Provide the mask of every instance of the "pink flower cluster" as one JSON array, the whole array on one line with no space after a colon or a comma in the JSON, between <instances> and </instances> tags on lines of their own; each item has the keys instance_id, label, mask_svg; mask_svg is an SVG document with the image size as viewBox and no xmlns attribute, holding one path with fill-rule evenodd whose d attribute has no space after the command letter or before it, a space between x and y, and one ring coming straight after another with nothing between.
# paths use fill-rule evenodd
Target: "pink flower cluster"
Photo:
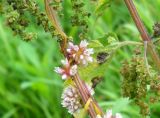
<instances>
[{"instance_id":1,"label":"pink flower cluster","mask_svg":"<svg viewBox=\"0 0 160 118\"><path fill-rule=\"evenodd\" d=\"M62 99L62 103L61 103L63 107L67 108L69 113L73 114L74 113L78 111L80 111L78 110L82 107L79 94L77 88L76 88L72 86L67 86L69 87L65 88L63 92L61 97Z\"/></svg>"},{"instance_id":2,"label":"pink flower cluster","mask_svg":"<svg viewBox=\"0 0 160 118\"><path fill-rule=\"evenodd\" d=\"M77 65L70 66L70 65L67 58L65 60L61 60L61 62L63 66L63 68L57 67L55 67L55 72L59 73L58 74L62 75L62 79L64 79L64 80L71 76L74 76L77 72Z\"/></svg>"},{"instance_id":3,"label":"pink flower cluster","mask_svg":"<svg viewBox=\"0 0 160 118\"><path fill-rule=\"evenodd\" d=\"M61 103L63 107L67 108L69 113L74 114L74 113L79 111L82 107L81 103L82 101L77 88L76 87L72 85L73 86L69 85L71 86L66 87L63 92L61 97L62 99L62 103ZM90 85L86 83L86 86L91 95L95 94L94 93L94 91Z\"/></svg>"},{"instance_id":4,"label":"pink flower cluster","mask_svg":"<svg viewBox=\"0 0 160 118\"><path fill-rule=\"evenodd\" d=\"M69 42L69 46L67 50L68 53L70 57L74 59L76 62L76 63L86 65L89 63L87 62L93 62L93 57L92 59L91 54L95 53L94 52L92 48L87 48L88 44L89 43L85 40L81 41L81 42L79 46L77 45L75 45L71 42Z\"/></svg>"},{"instance_id":5,"label":"pink flower cluster","mask_svg":"<svg viewBox=\"0 0 160 118\"><path fill-rule=\"evenodd\" d=\"M69 42L67 50L67 53L70 59L75 61L76 64L71 66L70 63L66 57L66 59L61 61L61 62L63 66L62 68L60 67L55 67L55 72L56 72L62 76L62 80L63 78L64 80L70 77L70 76L74 76L77 72L77 64L88 65L89 62L93 62L93 58L90 56L94 53L92 48L87 48L88 44L89 43L85 40L82 40L80 43L80 45L75 45L71 42Z\"/></svg>"}]
</instances>

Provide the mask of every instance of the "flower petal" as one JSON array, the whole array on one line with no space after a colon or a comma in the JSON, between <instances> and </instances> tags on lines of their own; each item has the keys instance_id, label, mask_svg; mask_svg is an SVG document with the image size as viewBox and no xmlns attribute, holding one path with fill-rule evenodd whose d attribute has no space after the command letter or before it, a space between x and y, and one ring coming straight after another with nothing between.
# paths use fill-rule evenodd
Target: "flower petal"
<instances>
[{"instance_id":1,"label":"flower petal","mask_svg":"<svg viewBox=\"0 0 160 118\"><path fill-rule=\"evenodd\" d=\"M63 80L67 79L67 75L65 74L63 74L62 77Z\"/></svg>"},{"instance_id":2,"label":"flower petal","mask_svg":"<svg viewBox=\"0 0 160 118\"><path fill-rule=\"evenodd\" d=\"M94 54L93 48L89 48L85 50L84 53L84 54L90 56L88 55Z\"/></svg>"},{"instance_id":3,"label":"flower petal","mask_svg":"<svg viewBox=\"0 0 160 118\"><path fill-rule=\"evenodd\" d=\"M61 63L66 67L70 66L69 65L68 59L66 58L65 60L61 60Z\"/></svg>"},{"instance_id":4,"label":"flower petal","mask_svg":"<svg viewBox=\"0 0 160 118\"><path fill-rule=\"evenodd\" d=\"M74 76L77 72L77 65L73 65L70 70L70 75Z\"/></svg>"},{"instance_id":5,"label":"flower petal","mask_svg":"<svg viewBox=\"0 0 160 118\"><path fill-rule=\"evenodd\" d=\"M93 62L93 58L90 56L88 56L87 59L88 62Z\"/></svg>"},{"instance_id":6,"label":"flower petal","mask_svg":"<svg viewBox=\"0 0 160 118\"><path fill-rule=\"evenodd\" d=\"M89 43L85 40L82 40L80 44L80 48L86 48L88 44Z\"/></svg>"},{"instance_id":7,"label":"flower petal","mask_svg":"<svg viewBox=\"0 0 160 118\"><path fill-rule=\"evenodd\" d=\"M65 71L63 69L59 67L55 67L54 71L59 74L61 74Z\"/></svg>"},{"instance_id":8,"label":"flower petal","mask_svg":"<svg viewBox=\"0 0 160 118\"><path fill-rule=\"evenodd\" d=\"M112 118L112 110L110 110L112 109L108 110L104 118Z\"/></svg>"}]
</instances>

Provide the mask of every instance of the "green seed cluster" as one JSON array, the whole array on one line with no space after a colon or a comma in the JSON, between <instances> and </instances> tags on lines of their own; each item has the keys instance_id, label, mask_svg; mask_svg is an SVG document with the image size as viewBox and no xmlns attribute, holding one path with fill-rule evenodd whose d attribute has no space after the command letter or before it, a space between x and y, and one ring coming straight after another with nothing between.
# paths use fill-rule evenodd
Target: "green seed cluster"
<instances>
[{"instance_id":1,"label":"green seed cluster","mask_svg":"<svg viewBox=\"0 0 160 118\"><path fill-rule=\"evenodd\" d=\"M29 19L28 20L28 15L32 16L36 19L36 23L38 26L42 26L45 31L46 32L50 32L52 36L53 37L58 35L59 34L55 32L55 28L50 24L48 19L45 13L39 10L38 4L33 0L8 0L3 2L3 5L6 6L5 11L5 13L7 17L7 25L11 28L15 35L19 35L21 38L22 39L26 41L29 41L36 38L36 33L26 31L27 27L29 27L30 23L31 23Z\"/></svg>"},{"instance_id":2,"label":"green seed cluster","mask_svg":"<svg viewBox=\"0 0 160 118\"><path fill-rule=\"evenodd\" d=\"M131 63L125 62L123 65L122 71L121 72L124 77L122 85L123 92L123 96L128 97L132 99L136 97L141 98L141 97L145 97L147 88L146 84L147 86L148 75L146 71L144 66L143 59L139 57L134 57L131 61Z\"/></svg>"},{"instance_id":3,"label":"green seed cluster","mask_svg":"<svg viewBox=\"0 0 160 118\"><path fill-rule=\"evenodd\" d=\"M159 101L160 101L160 76L156 76L158 77L153 78L150 83L150 91L152 94L151 98L150 96L150 101L151 103L155 103ZM154 93L154 94L153 95L153 93Z\"/></svg>"},{"instance_id":4,"label":"green seed cluster","mask_svg":"<svg viewBox=\"0 0 160 118\"><path fill-rule=\"evenodd\" d=\"M62 2L64 1L60 0L53 0L50 4L54 10L59 11L63 10L62 9Z\"/></svg>"},{"instance_id":5,"label":"green seed cluster","mask_svg":"<svg viewBox=\"0 0 160 118\"><path fill-rule=\"evenodd\" d=\"M159 37L160 35L160 22L159 24L158 22L154 24L153 28L154 34L153 32L153 37Z\"/></svg>"},{"instance_id":6,"label":"green seed cluster","mask_svg":"<svg viewBox=\"0 0 160 118\"><path fill-rule=\"evenodd\" d=\"M87 19L91 14L84 10L84 2L80 0L71 0L73 12L73 15L71 17L71 22L73 26L77 26L82 28L80 35L79 33L79 38L82 39L86 38L86 34L88 31L88 26Z\"/></svg>"},{"instance_id":7,"label":"green seed cluster","mask_svg":"<svg viewBox=\"0 0 160 118\"><path fill-rule=\"evenodd\" d=\"M2 0L0 0L0 14L4 13L3 12L3 9Z\"/></svg>"},{"instance_id":8,"label":"green seed cluster","mask_svg":"<svg viewBox=\"0 0 160 118\"><path fill-rule=\"evenodd\" d=\"M156 41L156 38L154 42L155 46L156 49L158 54L160 55L160 38L158 39Z\"/></svg>"},{"instance_id":9,"label":"green seed cluster","mask_svg":"<svg viewBox=\"0 0 160 118\"><path fill-rule=\"evenodd\" d=\"M141 57L140 54L137 53L136 56L135 56L131 59L130 63L126 62L124 62L123 67L121 70L121 74L122 74L124 78L122 82L122 92L124 97L129 97L129 98L134 100L134 101L140 108L140 113L143 115L141 116L146 116L150 114L149 103L154 103L159 101L160 99L160 77L158 77L156 73L152 70L153 76L151 77L148 73L145 63L144 58Z\"/></svg>"}]
</instances>

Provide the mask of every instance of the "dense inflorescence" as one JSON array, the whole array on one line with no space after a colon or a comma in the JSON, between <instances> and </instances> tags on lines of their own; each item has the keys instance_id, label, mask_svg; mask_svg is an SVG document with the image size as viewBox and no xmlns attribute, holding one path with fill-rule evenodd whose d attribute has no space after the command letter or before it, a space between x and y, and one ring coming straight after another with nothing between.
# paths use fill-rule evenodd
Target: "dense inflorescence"
<instances>
[{"instance_id":1,"label":"dense inflorescence","mask_svg":"<svg viewBox=\"0 0 160 118\"><path fill-rule=\"evenodd\" d=\"M63 9L62 6L63 0L52 0L50 4L55 11L58 12L59 16L63 16L62 9Z\"/></svg>"},{"instance_id":2,"label":"dense inflorescence","mask_svg":"<svg viewBox=\"0 0 160 118\"><path fill-rule=\"evenodd\" d=\"M153 77L150 83L150 92L153 93L155 93L151 95L153 96L150 97L150 103L155 103L159 101L160 101L160 76L156 76L154 79Z\"/></svg>"},{"instance_id":3,"label":"dense inflorescence","mask_svg":"<svg viewBox=\"0 0 160 118\"><path fill-rule=\"evenodd\" d=\"M72 19L71 22L73 26L78 26L80 28L81 26L81 33L79 34L79 38L82 39L86 38L86 35L88 31L88 28L87 19L91 14L87 12L84 8L84 4L85 5L83 1L79 0L71 0L72 7L73 11L73 14L71 18Z\"/></svg>"},{"instance_id":4,"label":"dense inflorescence","mask_svg":"<svg viewBox=\"0 0 160 118\"><path fill-rule=\"evenodd\" d=\"M78 65L82 65L87 66L89 62L90 63L93 62L93 57L91 56L94 52L92 48L88 48L87 45L88 47L88 42L86 40L82 40L79 45L75 45L71 42L68 43L68 48L66 50L68 58L65 58L67 59L61 61L63 65L63 67L62 68L58 67L55 68L55 72L56 72L62 76L62 79L66 79L70 77L75 75L77 72L77 67Z\"/></svg>"},{"instance_id":5,"label":"dense inflorescence","mask_svg":"<svg viewBox=\"0 0 160 118\"><path fill-rule=\"evenodd\" d=\"M150 114L149 105L149 103L153 103L158 101L159 99L158 95L160 91L160 85L159 80L156 74L155 74L151 76L148 72L144 59L139 54L141 53L139 53L131 59L130 63L126 62L126 60L123 64L123 67L121 71L122 74L124 78L122 82L122 93L124 97L129 97L129 98L134 100L136 104L140 107L140 113L144 116L146 116ZM152 93L151 95L149 94ZM149 95L149 100L148 98Z\"/></svg>"},{"instance_id":6,"label":"dense inflorescence","mask_svg":"<svg viewBox=\"0 0 160 118\"><path fill-rule=\"evenodd\" d=\"M82 103L78 90L75 86L69 86L65 88L62 94L62 98L61 96L62 100L62 106L68 109L68 112L72 114L76 112L78 112L78 109L79 111L81 107L82 109Z\"/></svg>"},{"instance_id":7,"label":"dense inflorescence","mask_svg":"<svg viewBox=\"0 0 160 118\"><path fill-rule=\"evenodd\" d=\"M154 33L153 31L153 37L159 37L160 35L160 22L159 24L158 22L154 24L153 29Z\"/></svg>"},{"instance_id":8,"label":"dense inflorescence","mask_svg":"<svg viewBox=\"0 0 160 118\"><path fill-rule=\"evenodd\" d=\"M32 32L28 32L27 29L30 25L31 23L29 19L28 20L28 15L34 16L36 23L38 26L42 26L45 31L46 32L50 32L53 37L56 36L58 36L58 33L56 33L55 28L52 26L50 24L45 12L41 11L40 10L37 3L33 0L32 1L24 0L8 0L3 2L3 5L8 6L2 11L4 11L7 17L7 24L11 29L14 33L15 35L19 35L23 40L28 41L29 41L36 38L36 33Z\"/></svg>"},{"instance_id":9,"label":"dense inflorescence","mask_svg":"<svg viewBox=\"0 0 160 118\"><path fill-rule=\"evenodd\" d=\"M7 24L11 29L14 33L15 35L19 35L20 37L26 41L29 41L33 39L36 39L36 33L32 32L28 32L27 29L30 25L31 23L29 19L28 20L28 15L34 16L34 17L38 26L41 25L45 31L46 32L50 32L52 36L52 37L57 36L58 40L60 38L58 32L56 32L54 27L50 25L50 23L46 15L46 13L40 10L38 4L33 0L34 1L22 0L8 0L6 1L1 1L0 4L0 12L2 12L2 8L5 13L7 17ZM84 5L83 1L76 0L72 0L71 2L72 4L73 14L71 18L72 19L71 22L73 26L78 26L80 30L81 28L79 35L80 39L82 39L86 38L86 36L88 29L87 18L91 15L84 9ZM58 16L63 16L62 9L62 0L55 0L50 2L50 4L55 11L60 15ZM5 6L5 9L3 9L3 6Z\"/></svg>"},{"instance_id":10,"label":"dense inflorescence","mask_svg":"<svg viewBox=\"0 0 160 118\"><path fill-rule=\"evenodd\" d=\"M147 91L147 85L149 81L149 76L146 69L144 62L144 59L137 55L134 57L133 57L130 64L128 62L124 62L123 67L121 72L124 77L122 84L122 93L124 97L129 97L131 99L135 99L135 101L141 108L141 113L144 115L148 115L149 113L148 106L143 100L145 97L146 99Z\"/></svg>"},{"instance_id":11,"label":"dense inflorescence","mask_svg":"<svg viewBox=\"0 0 160 118\"><path fill-rule=\"evenodd\" d=\"M84 106L84 105L80 96L80 94L78 90L74 84L73 84L71 85L70 85L64 88L64 90L61 97L62 99L62 106L66 108L70 114L76 114L74 113L80 112L80 111ZM87 84L85 84L87 89L90 93L92 96L94 93L94 91L89 84L85 83Z\"/></svg>"}]
</instances>

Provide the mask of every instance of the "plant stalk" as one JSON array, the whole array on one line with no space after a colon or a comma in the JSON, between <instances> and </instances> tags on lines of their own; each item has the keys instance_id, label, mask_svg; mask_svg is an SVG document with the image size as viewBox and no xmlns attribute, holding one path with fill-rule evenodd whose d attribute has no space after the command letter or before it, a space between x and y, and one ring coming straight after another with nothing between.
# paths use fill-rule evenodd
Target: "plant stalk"
<instances>
[{"instance_id":1,"label":"plant stalk","mask_svg":"<svg viewBox=\"0 0 160 118\"><path fill-rule=\"evenodd\" d=\"M83 82L80 78L79 74L75 74L77 75L73 76L73 80L77 87L81 97L84 104L84 105L89 101L87 100L92 99L91 103L89 105L88 111L90 116L92 117L90 118L96 118L97 115L95 110L95 106L96 106L96 110L97 108L100 113L100 115L103 115L103 112L102 111L90 93L86 87L85 83L83 83ZM59 25L59 23L57 19L56 18L56 13L54 9L49 5L51 2L51 0L44 0L45 4L46 12L48 17L52 24L59 33L61 36L62 40L60 44L61 50L63 51L61 51L65 57L69 59L67 56L66 51L67 39L68 39L66 34L64 33L62 29Z\"/></svg>"},{"instance_id":2,"label":"plant stalk","mask_svg":"<svg viewBox=\"0 0 160 118\"><path fill-rule=\"evenodd\" d=\"M159 72L160 72L160 59L158 55L155 50L154 46L149 35L148 34L148 33L143 23L142 22L142 21L133 2L132 0L124 0L127 7L136 25L138 30L139 30L141 37L143 41L147 41L148 43L147 42L148 46L148 50L151 56L154 61L155 65L156 65Z\"/></svg>"},{"instance_id":3,"label":"plant stalk","mask_svg":"<svg viewBox=\"0 0 160 118\"><path fill-rule=\"evenodd\" d=\"M86 93L84 86L84 85L78 74L76 74L73 78L74 81L79 91L82 98L83 103L85 103L86 104L89 99L88 93ZM96 114L93 106L91 102L88 109L89 115L90 113L91 118L95 118L96 116Z\"/></svg>"}]
</instances>

